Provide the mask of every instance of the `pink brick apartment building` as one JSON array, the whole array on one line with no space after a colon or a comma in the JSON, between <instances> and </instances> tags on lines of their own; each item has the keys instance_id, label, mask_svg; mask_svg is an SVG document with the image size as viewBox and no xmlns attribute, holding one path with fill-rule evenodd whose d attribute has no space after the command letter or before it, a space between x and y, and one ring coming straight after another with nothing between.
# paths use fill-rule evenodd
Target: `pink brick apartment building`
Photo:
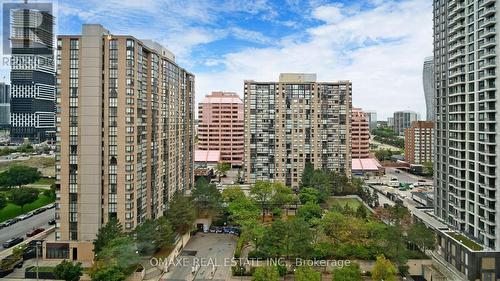
<instances>
[{"instance_id":1,"label":"pink brick apartment building","mask_svg":"<svg viewBox=\"0 0 500 281\"><path fill-rule=\"evenodd\" d=\"M220 151L220 157L222 162L230 163L234 166L243 166L244 144L244 108L242 100L236 93L226 92L212 92L212 94L205 96L204 100L198 105L199 120L198 127L198 150Z\"/></svg>"},{"instance_id":2,"label":"pink brick apartment building","mask_svg":"<svg viewBox=\"0 0 500 281\"><path fill-rule=\"evenodd\" d=\"M370 158L369 151L369 141L370 137L369 132L369 123L367 115L359 108L352 108L351 132L351 136L352 140L351 144L352 146L351 151L352 155L352 159L361 159Z\"/></svg>"}]
</instances>

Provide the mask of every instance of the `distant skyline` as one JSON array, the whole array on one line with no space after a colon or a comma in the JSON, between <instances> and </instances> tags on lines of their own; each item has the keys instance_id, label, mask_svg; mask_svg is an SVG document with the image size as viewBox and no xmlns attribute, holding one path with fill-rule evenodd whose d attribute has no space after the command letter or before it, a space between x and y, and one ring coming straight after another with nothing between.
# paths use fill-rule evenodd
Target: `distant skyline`
<instances>
[{"instance_id":1,"label":"distant skyline","mask_svg":"<svg viewBox=\"0 0 500 281\"><path fill-rule=\"evenodd\" d=\"M163 0L99 0L78 1L58 0L57 29L59 34L80 34L82 23L99 23L107 27L114 34L124 34L157 41L175 53L178 63L196 75L196 103L213 91L233 91L243 97L243 80L276 81L280 72L308 72L317 73L318 81L349 80L353 81L353 105L364 109L377 111L379 120L384 120L398 110L413 110L423 115L425 111L425 102L422 83L422 67L425 57L432 55L432 0L349 0L335 1L313 0L306 1L292 0L275 1L257 0L197 0L185 1Z\"/></svg>"}]
</instances>

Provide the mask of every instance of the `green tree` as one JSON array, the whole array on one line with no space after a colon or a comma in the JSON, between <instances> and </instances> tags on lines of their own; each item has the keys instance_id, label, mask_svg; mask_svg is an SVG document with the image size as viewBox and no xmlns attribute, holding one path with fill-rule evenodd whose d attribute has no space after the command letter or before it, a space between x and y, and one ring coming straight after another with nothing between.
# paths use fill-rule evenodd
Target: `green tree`
<instances>
[{"instance_id":1,"label":"green tree","mask_svg":"<svg viewBox=\"0 0 500 281\"><path fill-rule=\"evenodd\" d=\"M360 265L354 264L351 265L338 268L336 268L333 272L333 276L332 281L363 281L362 275L359 266Z\"/></svg>"},{"instance_id":2,"label":"green tree","mask_svg":"<svg viewBox=\"0 0 500 281\"><path fill-rule=\"evenodd\" d=\"M54 268L54 275L59 279L67 281L78 281L82 275L83 274L83 270L81 264L82 263L74 263L70 261L66 260L64 260Z\"/></svg>"},{"instance_id":3,"label":"green tree","mask_svg":"<svg viewBox=\"0 0 500 281\"><path fill-rule=\"evenodd\" d=\"M114 265L112 266L104 266L98 269L97 269L90 274L92 281L121 281L125 280L128 276L121 270L123 269L119 267Z\"/></svg>"},{"instance_id":4,"label":"green tree","mask_svg":"<svg viewBox=\"0 0 500 281\"><path fill-rule=\"evenodd\" d=\"M292 202L294 195L291 189L282 183L281 182L277 182L273 184L273 194L271 200L272 205L276 208L282 209ZM287 214L288 216L288 208L286 208Z\"/></svg>"},{"instance_id":5,"label":"green tree","mask_svg":"<svg viewBox=\"0 0 500 281\"><path fill-rule=\"evenodd\" d=\"M222 197L224 202L229 203L234 201L240 198L242 198L246 197L245 194L241 188L242 187L236 186L230 186L222 191Z\"/></svg>"},{"instance_id":6,"label":"green tree","mask_svg":"<svg viewBox=\"0 0 500 281\"><path fill-rule=\"evenodd\" d=\"M308 223L302 219L297 218L289 221L274 221L272 225L266 229L265 239L262 242L262 250L270 257L300 257L304 258L309 256L312 250L312 233Z\"/></svg>"},{"instance_id":7,"label":"green tree","mask_svg":"<svg viewBox=\"0 0 500 281\"><path fill-rule=\"evenodd\" d=\"M318 190L313 188L308 187L306 188L301 188L300 192L299 193L299 197L300 201L302 204L306 204L307 202L318 203L320 195Z\"/></svg>"},{"instance_id":8,"label":"green tree","mask_svg":"<svg viewBox=\"0 0 500 281\"><path fill-rule=\"evenodd\" d=\"M206 212L215 217L217 217L222 211L222 206L223 200L220 192L217 188L215 184L211 184L203 177L197 180L194 190L192 192L192 199L196 206L198 211L198 216L200 216L202 212Z\"/></svg>"},{"instance_id":9,"label":"green tree","mask_svg":"<svg viewBox=\"0 0 500 281\"><path fill-rule=\"evenodd\" d=\"M297 217L301 218L305 221L309 223L311 223L312 220L321 218L323 214L323 210L320 205L310 202L308 202L297 209Z\"/></svg>"},{"instance_id":10,"label":"green tree","mask_svg":"<svg viewBox=\"0 0 500 281\"><path fill-rule=\"evenodd\" d=\"M150 255L154 253L159 247L160 240L159 232L157 232L157 225L155 221L147 220L137 226L134 231L135 240L138 250L141 255Z\"/></svg>"},{"instance_id":11,"label":"green tree","mask_svg":"<svg viewBox=\"0 0 500 281\"><path fill-rule=\"evenodd\" d=\"M273 189L272 184L268 181L258 181L251 187L250 194L251 194L253 199L257 202L261 209L262 215L262 221L264 221L266 213L269 208L269 205L272 198L273 193Z\"/></svg>"},{"instance_id":12,"label":"green tree","mask_svg":"<svg viewBox=\"0 0 500 281\"><path fill-rule=\"evenodd\" d=\"M173 228L177 233L181 234L185 234L193 228L193 224L196 218L196 210L194 209L190 198L183 196L180 192L176 192L173 197L169 207L166 214L167 218L171 223Z\"/></svg>"},{"instance_id":13,"label":"green tree","mask_svg":"<svg viewBox=\"0 0 500 281\"><path fill-rule=\"evenodd\" d=\"M216 173L218 176L220 182L222 176L225 176L227 172L231 169L231 163L221 162L217 164L215 168L216 172Z\"/></svg>"},{"instance_id":14,"label":"green tree","mask_svg":"<svg viewBox=\"0 0 500 281\"><path fill-rule=\"evenodd\" d=\"M396 281L397 279L396 277L397 271L396 267L391 263L391 261L385 258L384 255L379 255L381 256L378 256L372 272L372 276L373 280L378 281L384 280L385 281Z\"/></svg>"},{"instance_id":15,"label":"green tree","mask_svg":"<svg viewBox=\"0 0 500 281\"><path fill-rule=\"evenodd\" d=\"M47 189L43 191L43 194L47 197L52 198L50 199L55 200L56 198L56 185L55 183L50 186L50 189Z\"/></svg>"},{"instance_id":16,"label":"green tree","mask_svg":"<svg viewBox=\"0 0 500 281\"><path fill-rule=\"evenodd\" d=\"M7 206L7 201L6 196L2 193L0 193L0 210Z\"/></svg>"},{"instance_id":17,"label":"green tree","mask_svg":"<svg viewBox=\"0 0 500 281\"><path fill-rule=\"evenodd\" d=\"M116 265L127 269L131 266L136 264L141 260L137 254L137 247L134 242L130 236L122 236L111 240L107 243L97 255L97 259L100 261L105 261L106 264L111 265Z\"/></svg>"},{"instance_id":18,"label":"green tree","mask_svg":"<svg viewBox=\"0 0 500 281\"><path fill-rule=\"evenodd\" d=\"M167 246L172 245L174 241L175 235L172 225L165 215L156 220L158 237L157 239L158 243L158 247L163 247Z\"/></svg>"},{"instance_id":19,"label":"green tree","mask_svg":"<svg viewBox=\"0 0 500 281\"><path fill-rule=\"evenodd\" d=\"M321 273L308 266L301 266L296 269L295 274L295 280L298 281L321 281Z\"/></svg>"},{"instance_id":20,"label":"green tree","mask_svg":"<svg viewBox=\"0 0 500 281\"><path fill-rule=\"evenodd\" d=\"M435 249L436 241L435 235L433 231L428 228L422 223L418 222L410 226L408 233L408 240L412 243L419 247L424 253L426 249L433 250Z\"/></svg>"},{"instance_id":21,"label":"green tree","mask_svg":"<svg viewBox=\"0 0 500 281\"><path fill-rule=\"evenodd\" d=\"M273 266L265 266L261 267L257 267L253 274L252 279L252 281L279 281L280 278L279 273L277 268Z\"/></svg>"},{"instance_id":22,"label":"green tree","mask_svg":"<svg viewBox=\"0 0 500 281\"><path fill-rule=\"evenodd\" d=\"M99 281L110 281L108 280L118 281L125 280L137 267L140 261L140 257L137 255L138 250L134 242L130 236L121 236L111 240L96 254L96 258L90 273L92 280Z\"/></svg>"},{"instance_id":23,"label":"green tree","mask_svg":"<svg viewBox=\"0 0 500 281\"><path fill-rule=\"evenodd\" d=\"M231 220L238 225L243 226L250 222L254 222L259 217L260 213L259 206L257 206L255 202L246 197L239 197L233 201L228 203L228 209L230 216Z\"/></svg>"},{"instance_id":24,"label":"green tree","mask_svg":"<svg viewBox=\"0 0 500 281\"><path fill-rule=\"evenodd\" d=\"M19 205L23 209L26 204L30 204L38 199L39 191L33 188L29 188L24 187L20 188L12 189L10 193L10 199L14 204Z\"/></svg>"},{"instance_id":25,"label":"green tree","mask_svg":"<svg viewBox=\"0 0 500 281\"><path fill-rule=\"evenodd\" d=\"M27 184L33 183L40 179L41 175L37 168L33 168L28 166L20 165L11 165L8 170L0 174L0 186L9 187L17 186L19 188Z\"/></svg>"},{"instance_id":26,"label":"green tree","mask_svg":"<svg viewBox=\"0 0 500 281\"><path fill-rule=\"evenodd\" d=\"M313 164L309 162L308 161L305 165L301 180L301 187L312 187L312 178L315 170Z\"/></svg>"},{"instance_id":27,"label":"green tree","mask_svg":"<svg viewBox=\"0 0 500 281\"><path fill-rule=\"evenodd\" d=\"M362 205L359 205L357 209L356 210L356 217L363 219L366 219L368 217L368 213L366 207Z\"/></svg>"},{"instance_id":28,"label":"green tree","mask_svg":"<svg viewBox=\"0 0 500 281\"><path fill-rule=\"evenodd\" d=\"M93 243L94 245L94 253L98 254L110 241L116 238L124 236L123 228L120 222L115 218L111 218L106 225L99 229L97 236Z\"/></svg>"}]
</instances>

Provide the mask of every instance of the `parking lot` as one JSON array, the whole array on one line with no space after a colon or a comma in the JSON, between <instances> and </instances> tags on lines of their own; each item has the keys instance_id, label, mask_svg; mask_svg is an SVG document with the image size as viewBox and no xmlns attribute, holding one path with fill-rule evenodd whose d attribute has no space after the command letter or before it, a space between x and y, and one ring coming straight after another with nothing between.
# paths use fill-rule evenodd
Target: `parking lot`
<instances>
[{"instance_id":1,"label":"parking lot","mask_svg":"<svg viewBox=\"0 0 500 281\"><path fill-rule=\"evenodd\" d=\"M162 280L176 281L185 280L209 280L220 281L227 280L231 274L231 266L230 262L233 255L237 240L237 236L231 234L221 233L198 233L192 237L176 260L177 263L172 263L169 268L169 272L163 275Z\"/></svg>"}]
</instances>

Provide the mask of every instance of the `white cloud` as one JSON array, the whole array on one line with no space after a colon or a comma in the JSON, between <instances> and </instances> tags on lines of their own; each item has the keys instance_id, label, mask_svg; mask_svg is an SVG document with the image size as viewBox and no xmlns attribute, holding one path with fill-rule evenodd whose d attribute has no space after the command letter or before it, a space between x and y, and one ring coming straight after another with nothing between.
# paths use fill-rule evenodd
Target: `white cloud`
<instances>
[{"instance_id":1,"label":"white cloud","mask_svg":"<svg viewBox=\"0 0 500 281\"><path fill-rule=\"evenodd\" d=\"M335 23L343 19L345 17L342 13L342 6L338 4L334 5L330 5L322 6L318 7L313 10L313 17L319 20L321 20L328 23Z\"/></svg>"},{"instance_id":2,"label":"white cloud","mask_svg":"<svg viewBox=\"0 0 500 281\"><path fill-rule=\"evenodd\" d=\"M357 10L346 7L328 5L314 9L311 16L325 23L307 30L308 40L281 40L278 45L262 48L251 48L228 54L223 57L225 70L196 74L197 84L197 97L200 98L214 89L220 89L237 92L242 96L243 80L248 79L264 81L276 81L280 72L313 72L318 74L318 80L324 81L341 80L353 80L353 100L355 106L378 111L380 118L385 118L394 111L404 109L411 109L421 113L426 112L422 86L422 67L424 58L432 53L432 16L431 1L409 0L401 2L387 1L373 1L373 7L368 10Z\"/></svg>"}]
</instances>

